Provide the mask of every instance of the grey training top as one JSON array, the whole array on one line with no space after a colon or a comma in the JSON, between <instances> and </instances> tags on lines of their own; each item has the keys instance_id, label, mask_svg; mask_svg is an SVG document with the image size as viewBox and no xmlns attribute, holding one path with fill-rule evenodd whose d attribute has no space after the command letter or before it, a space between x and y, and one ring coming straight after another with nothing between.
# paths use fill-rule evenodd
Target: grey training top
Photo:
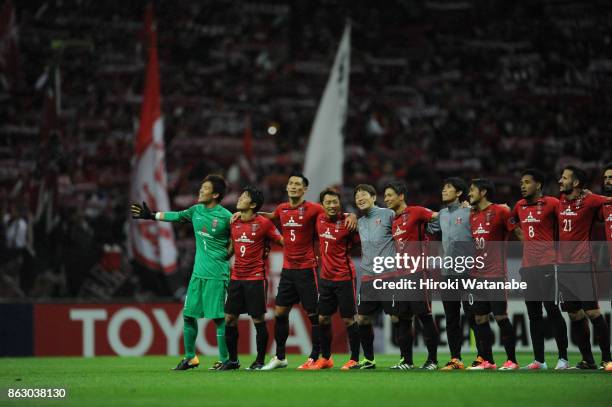
<instances>
[{"instance_id":1,"label":"grey training top","mask_svg":"<svg viewBox=\"0 0 612 407\"><path fill-rule=\"evenodd\" d=\"M369 210L367 214L359 218L358 223L358 227L361 244L362 257L359 266L359 276L365 275L374 277L382 274L374 272L374 258L379 256L390 257L394 257L396 253L392 233L392 226L395 215L394 211L390 209L374 206ZM391 268L383 268L382 273L395 271L395 267Z\"/></svg>"},{"instance_id":2,"label":"grey training top","mask_svg":"<svg viewBox=\"0 0 612 407\"><path fill-rule=\"evenodd\" d=\"M437 219L431 221L427 226L428 233L435 233L441 231L442 235L442 245L445 256L449 256L454 258L462 256L474 256L474 245L471 231L470 218L471 208L463 208L457 203L453 203L440 211ZM455 270L442 268L442 275L465 275L468 273L456 273Z\"/></svg>"}]
</instances>

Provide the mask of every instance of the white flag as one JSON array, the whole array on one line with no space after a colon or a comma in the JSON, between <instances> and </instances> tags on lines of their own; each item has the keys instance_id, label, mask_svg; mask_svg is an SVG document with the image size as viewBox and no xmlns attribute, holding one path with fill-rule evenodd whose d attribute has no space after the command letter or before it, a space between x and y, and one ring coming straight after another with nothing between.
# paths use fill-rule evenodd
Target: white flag
<instances>
[{"instance_id":1,"label":"white flag","mask_svg":"<svg viewBox=\"0 0 612 407\"><path fill-rule=\"evenodd\" d=\"M330 186L338 186L342 184L343 154L343 136L347 113L350 69L350 23L347 22L324 93L320 102L310 136L305 158L304 175L311 181L305 199L312 201L318 201L319 193L324 189Z\"/></svg>"},{"instance_id":2,"label":"white flag","mask_svg":"<svg viewBox=\"0 0 612 407\"><path fill-rule=\"evenodd\" d=\"M152 211L166 211L170 210L167 189L167 179L165 163L165 151L163 135L163 121L161 116L159 72L156 43L156 33L153 28L152 19L152 11L149 6L146 17L146 30L149 40L149 57L138 133L135 145L135 156L133 160L130 197L131 202L137 203L146 202ZM130 227L130 242L131 253L137 261L148 268L169 273L175 272L177 265L177 251L172 227L170 223L153 221L131 220Z\"/></svg>"}]
</instances>

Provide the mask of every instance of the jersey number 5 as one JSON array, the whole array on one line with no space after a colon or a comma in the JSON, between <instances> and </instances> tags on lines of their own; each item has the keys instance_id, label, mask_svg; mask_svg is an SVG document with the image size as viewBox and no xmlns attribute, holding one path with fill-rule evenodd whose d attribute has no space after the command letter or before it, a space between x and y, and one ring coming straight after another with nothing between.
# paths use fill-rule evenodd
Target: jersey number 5
<instances>
[{"instance_id":1,"label":"jersey number 5","mask_svg":"<svg viewBox=\"0 0 612 407\"><path fill-rule=\"evenodd\" d=\"M291 229L290 232L290 239L292 242L296 240L295 230L293 229Z\"/></svg>"}]
</instances>

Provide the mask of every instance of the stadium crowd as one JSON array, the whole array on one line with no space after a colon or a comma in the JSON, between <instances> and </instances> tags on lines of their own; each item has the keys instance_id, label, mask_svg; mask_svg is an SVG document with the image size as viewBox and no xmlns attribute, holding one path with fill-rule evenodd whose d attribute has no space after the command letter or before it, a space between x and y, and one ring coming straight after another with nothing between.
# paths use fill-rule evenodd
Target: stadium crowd
<instances>
[{"instance_id":1,"label":"stadium crowd","mask_svg":"<svg viewBox=\"0 0 612 407\"><path fill-rule=\"evenodd\" d=\"M549 193L557 194L553 184L563 165L576 164L590 172L593 191L600 191L600 170L612 151L610 132L612 73L612 9L606 1L516 1L486 0L362 3L343 1L159 1L154 3L158 31L166 159L172 208L190 206L205 173L223 173L233 188L224 201L232 210L240 185L250 181L262 187L269 208L283 200L288 172L302 167L308 136L347 15L353 26L349 119L346 128L344 176L347 210L354 211L350 192L355 184L368 183L380 187L393 178L408 182L410 202L438 209L440 184L445 177L485 175L497 183L499 200L514 203L519 197L517 179L523 168L535 166L550 173ZM55 0L37 4L16 2L21 74L18 86L4 87L0 96L0 207L2 222L0 298L77 296L102 299L125 296L147 298L179 294L192 268L194 243L188 227L176 226L181 268L169 283L152 278L127 261L125 241L132 147L139 115L146 54L141 40L143 8L140 1L121 2L121 8L104 2ZM244 148L244 133L253 132L253 157ZM44 101L53 90L56 104Z\"/></svg>"}]
</instances>

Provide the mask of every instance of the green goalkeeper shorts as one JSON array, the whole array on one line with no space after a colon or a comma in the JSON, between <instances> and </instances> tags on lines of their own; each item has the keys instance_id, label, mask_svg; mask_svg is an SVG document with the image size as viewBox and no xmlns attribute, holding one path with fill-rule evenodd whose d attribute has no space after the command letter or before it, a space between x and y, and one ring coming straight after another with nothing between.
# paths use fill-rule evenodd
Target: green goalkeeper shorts
<instances>
[{"instance_id":1,"label":"green goalkeeper shorts","mask_svg":"<svg viewBox=\"0 0 612 407\"><path fill-rule=\"evenodd\" d=\"M204 279L196 277L192 277L189 283L185 300L183 314L188 317L197 318L206 318L210 319L225 318L224 307L226 296L228 282L223 280Z\"/></svg>"}]
</instances>

